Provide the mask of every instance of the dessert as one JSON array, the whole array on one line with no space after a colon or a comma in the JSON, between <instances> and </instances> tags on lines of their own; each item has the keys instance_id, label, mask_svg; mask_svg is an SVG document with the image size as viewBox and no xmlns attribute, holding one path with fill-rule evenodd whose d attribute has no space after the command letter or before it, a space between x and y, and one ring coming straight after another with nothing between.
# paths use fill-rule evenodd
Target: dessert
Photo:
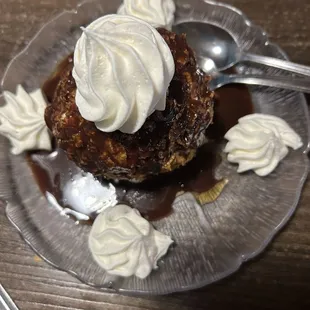
<instances>
[{"instance_id":1,"label":"dessert","mask_svg":"<svg viewBox=\"0 0 310 310\"><path fill-rule=\"evenodd\" d=\"M213 93L207 89L209 77L198 73L194 53L186 42L185 36L180 36L164 29L156 30L147 23L129 16L110 15L99 19L87 27L77 45L74 57L74 64L68 64L61 74L61 78L56 90L52 104L47 107L45 115L46 122L56 140L59 147L65 150L69 158L84 170L96 176L103 176L108 179L140 182L159 174L170 172L184 165L194 158L198 148L205 142L205 131L212 121L213 115ZM85 66L86 59L90 60L89 67ZM124 52L127 58L119 58ZM147 40L146 36L152 38L152 42ZM104 29L104 34L100 33Z\"/></svg>"},{"instance_id":2,"label":"dessert","mask_svg":"<svg viewBox=\"0 0 310 310\"><path fill-rule=\"evenodd\" d=\"M217 92L218 98L208 90L209 77L198 71L193 51L186 42L185 36L179 36L164 28L170 29L174 19L175 6L173 0L125 0L117 15L108 15L98 19L85 28L73 54L61 65L60 78L55 92L45 93L51 104L46 108L45 117L46 123L56 140L57 146L64 149L71 163L59 148L52 153L28 154L27 159L41 189L51 206L67 217L74 217L78 223L93 224L89 236L89 248L96 262L109 274L121 276L134 276L144 279L156 268L158 260L165 255L172 242L171 238L155 230L147 220L158 220L178 211L173 209L175 198L189 192L197 204L189 203L203 213L199 207L216 200L226 185L228 179L216 180L214 171L220 160L216 152L218 144L209 142L216 136L222 138L224 133L234 125L241 116L251 113L253 108L250 95L245 87L229 86ZM288 153L287 145L297 150L302 144L300 137L284 122L271 116L254 114L240 119L239 124L227 132L225 137L229 141L225 149L230 162L239 163L238 173L252 169L260 176L269 174ZM27 94L19 85L16 96L5 92L7 105L0 109L1 131L11 140L15 154L30 150L51 150L50 136L43 120L43 113L46 103L40 90ZM57 73L53 78L54 83L59 78ZM214 113L213 102L217 101Z\"/></svg>"},{"instance_id":3,"label":"dessert","mask_svg":"<svg viewBox=\"0 0 310 310\"><path fill-rule=\"evenodd\" d=\"M228 131L224 137L229 141L225 147L224 152L228 153L228 161L239 164L238 173L241 173L250 170L254 170L255 173L260 176L265 176L269 174L277 167L279 163L289 153L288 146L296 150L302 147L303 143L299 135L283 120L275 116L255 113L257 114L248 115L239 119L239 123Z\"/></svg>"},{"instance_id":4,"label":"dessert","mask_svg":"<svg viewBox=\"0 0 310 310\"><path fill-rule=\"evenodd\" d=\"M17 85L16 94L4 90L3 94L6 104L0 107L0 132L10 140L12 146L11 150L12 154L17 155L23 153L24 151L36 149L39 150L46 150L50 151L52 149L51 140L48 129L45 124L44 119L44 113L46 106L46 102L40 89L38 89L28 94L21 85Z\"/></svg>"},{"instance_id":5,"label":"dessert","mask_svg":"<svg viewBox=\"0 0 310 310\"><path fill-rule=\"evenodd\" d=\"M93 256L97 263L110 274L120 276L126 277L134 275L142 279L146 278L153 269L157 269L157 263L159 259L167 253L168 249L173 242L171 238L155 230L150 223L141 217L138 211L126 205L119 205L113 208L109 208L99 215L96 219L92 227L89 237L89 246Z\"/></svg>"},{"instance_id":6,"label":"dessert","mask_svg":"<svg viewBox=\"0 0 310 310\"><path fill-rule=\"evenodd\" d=\"M163 27L170 30L174 21L174 14L176 9L175 4L173 0L124 0L124 3L120 6L118 10L118 14L129 15L139 18L149 23L155 27Z\"/></svg>"}]
</instances>

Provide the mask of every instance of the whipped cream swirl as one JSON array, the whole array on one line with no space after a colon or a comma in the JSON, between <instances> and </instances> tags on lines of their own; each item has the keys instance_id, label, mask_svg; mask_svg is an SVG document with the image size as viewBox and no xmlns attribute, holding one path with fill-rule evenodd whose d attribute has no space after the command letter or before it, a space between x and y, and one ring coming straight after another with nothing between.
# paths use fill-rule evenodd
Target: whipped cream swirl
<instances>
[{"instance_id":1,"label":"whipped cream swirl","mask_svg":"<svg viewBox=\"0 0 310 310\"><path fill-rule=\"evenodd\" d=\"M40 89L38 89L28 94L21 85L17 86L16 94L4 90L3 95L6 102L3 106L0 106L0 133L9 139L12 146L11 150L12 154L17 155L27 150L51 150L51 141L48 129L45 123L44 114L46 106L46 102Z\"/></svg>"},{"instance_id":2,"label":"whipped cream swirl","mask_svg":"<svg viewBox=\"0 0 310 310\"><path fill-rule=\"evenodd\" d=\"M75 48L73 75L77 85L76 103L83 118L95 123L96 127L103 132L111 132L119 130L125 133L132 134L139 130L143 125L147 117L151 115L155 110L164 110L166 105L166 93L175 71L174 59L168 46L157 30L145 22L131 16L113 15L107 15L96 20L85 29Z\"/></svg>"},{"instance_id":3,"label":"whipped cream swirl","mask_svg":"<svg viewBox=\"0 0 310 310\"><path fill-rule=\"evenodd\" d=\"M143 218L137 210L125 205L119 205L104 210L96 219L92 227L89 237L89 246L92 254L97 263L110 274L119 276L128 277L134 275L142 279L148 276L152 270L157 268L157 261L166 254L169 247L173 242L171 238L155 230L148 221Z\"/></svg>"},{"instance_id":4,"label":"whipped cream swirl","mask_svg":"<svg viewBox=\"0 0 310 310\"><path fill-rule=\"evenodd\" d=\"M173 0L124 0L124 3L120 6L118 10L118 14L129 15L134 16L143 20L149 23L155 27L164 27L170 30L174 21L174 16L176 8Z\"/></svg>"},{"instance_id":5,"label":"whipped cream swirl","mask_svg":"<svg viewBox=\"0 0 310 310\"><path fill-rule=\"evenodd\" d=\"M271 115L257 114L251 114L240 119L238 124L232 128L226 133L225 138L229 141L225 147L224 152L228 153L228 161L239 164L238 172L241 173L250 170L254 170L255 173L260 176L265 176L269 174L277 167L279 163L289 152L288 147L292 147L295 151L303 145L301 138L283 119Z\"/></svg>"}]
</instances>

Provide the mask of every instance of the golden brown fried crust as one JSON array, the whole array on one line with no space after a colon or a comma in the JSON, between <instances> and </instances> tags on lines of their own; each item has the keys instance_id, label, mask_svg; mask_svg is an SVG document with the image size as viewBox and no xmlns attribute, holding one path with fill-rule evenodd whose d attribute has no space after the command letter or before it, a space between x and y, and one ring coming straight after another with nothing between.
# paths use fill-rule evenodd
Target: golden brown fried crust
<instances>
[{"instance_id":1,"label":"golden brown fried crust","mask_svg":"<svg viewBox=\"0 0 310 310\"><path fill-rule=\"evenodd\" d=\"M214 93L208 90L207 85L209 77L197 73L197 66L193 51L187 44L185 36L179 36L163 28L158 30L170 48L174 58L176 71L168 91L166 109L162 112L154 112L146 121L142 128L136 134L125 134L118 131L111 133L100 132L93 123L83 119L75 103L76 85L72 75L73 63L68 64L61 74L60 81L56 89L52 104L47 107L45 114L46 123L56 139L58 146L66 152L69 159L73 161L83 169L97 176L103 176L109 179L136 181L142 181L155 175L172 171L184 165L195 156L198 145L197 140L212 121L213 115L213 103Z\"/></svg>"}]
</instances>

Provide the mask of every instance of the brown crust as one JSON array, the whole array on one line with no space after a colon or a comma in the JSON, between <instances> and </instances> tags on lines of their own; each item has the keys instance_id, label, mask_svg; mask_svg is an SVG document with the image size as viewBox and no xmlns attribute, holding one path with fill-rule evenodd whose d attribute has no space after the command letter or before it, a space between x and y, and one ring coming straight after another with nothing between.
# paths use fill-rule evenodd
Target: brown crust
<instances>
[{"instance_id":1,"label":"brown crust","mask_svg":"<svg viewBox=\"0 0 310 310\"><path fill-rule=\"evenodd\" d=\"M176 71L167 93L167 107L165 111L153 113L138 132L132 135L119 132L105 133L98 130L94 124L82 118L75 103L76 85L72 75L73 64L69 63L61 72L60 81L57 87L52 104L47 107L45 114L46 122L57 141L59 147L65 150L69 159L73 161L84 170L96 175L112 179L135 181L142 181L154 175L169 172L184 165L194 157L198 146L197 140L212 121L213 115L213 103L214 93L207 89L208 77L197 73L196 61L193 52L187 44L185 36L180 36L164 29L157 29L171 49L175 62Z\"/></svg>"}]
</instances>

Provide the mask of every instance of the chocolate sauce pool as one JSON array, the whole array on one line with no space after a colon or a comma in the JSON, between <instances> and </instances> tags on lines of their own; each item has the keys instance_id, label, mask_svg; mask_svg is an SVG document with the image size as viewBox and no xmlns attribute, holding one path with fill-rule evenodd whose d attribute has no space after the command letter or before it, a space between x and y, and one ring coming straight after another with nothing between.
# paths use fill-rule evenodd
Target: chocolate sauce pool
<instances>
[{"instance_id":1,"label":"chocolate sauce pool","mask_svg":"<svg viewBox=\"0 0 310 310\"><path fill-rule=\"evenodd\" d=\"M139 210L144 217L151 221L163 218L171 214L173 202L179 192L190 192L199 194L207 192L215 186L220 181L215 179L214 175L214 171L221 161L221 157L217 149L219 144L227 130L235 125L240 117L253 113L253 106L250 94L246 86L238 85L228 85L216 91L216 98L214 122L208 129L208 135L215 141L204 146L198 151L197 157L184 167L171 173L159 176L150 181L147 181L140 184L135 184L123 182L119 183L113 183L116 189L118 201L126 203ZM71 171L69 166L73 166L71 162L67 161L63 152L58 152L54 161L59 164L47 169L46 166L33 160L33 154L29 154L28 161L39 187L43 194L50 193L55 197L60 205L64 207L62 196L62 189L64 185L61 182L61 174ZM43 91L50 102L52 101L54 92L58 83L62 69L70 62L72 62L72 55L60 63L55 72L47 82L43 86ZM41 154L41 163L44 156L48 159L48 154ZM100 180L104 183L108 181Z\"/></svg>"}]
</instances>

